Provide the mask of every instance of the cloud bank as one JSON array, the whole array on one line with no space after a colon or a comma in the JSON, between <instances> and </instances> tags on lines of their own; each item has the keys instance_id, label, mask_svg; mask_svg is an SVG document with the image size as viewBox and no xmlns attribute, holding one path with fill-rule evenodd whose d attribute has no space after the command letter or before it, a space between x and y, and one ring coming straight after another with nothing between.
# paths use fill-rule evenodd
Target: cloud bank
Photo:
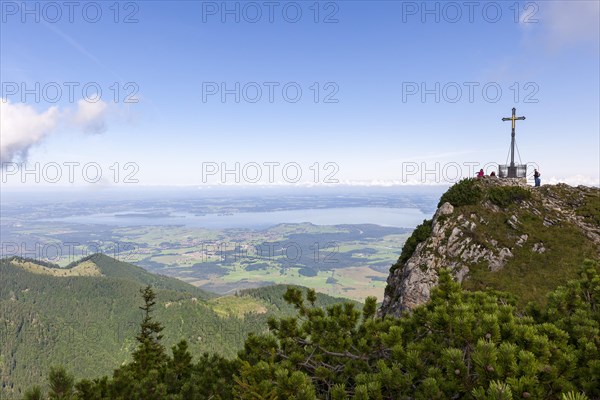
<instances>
[{"instance_id":1,"label":"cloud bank","mask_svg":"<svg viewBox=\"0 0 600 400\"><path fill-rule=\"evenodd\" d=\"M90 134L100 134L107 130L108 105L102 101L92 103L80 99L75 109L63 108L53 106L42 112L35 110L32 106L21 103L11 103L8 99L0 98L0 162L26 161L31 148L41 143L54 133L63 128Z\"/></svg>"}]
</instances>

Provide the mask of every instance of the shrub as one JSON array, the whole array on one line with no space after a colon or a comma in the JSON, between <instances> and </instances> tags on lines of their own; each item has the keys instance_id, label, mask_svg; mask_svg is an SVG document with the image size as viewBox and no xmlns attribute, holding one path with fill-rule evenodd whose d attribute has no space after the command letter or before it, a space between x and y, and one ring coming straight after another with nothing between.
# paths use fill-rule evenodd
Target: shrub
<instances>
[{"instance_id":1,"label":"shrub","mask_svg":"<svg viewBox=\"0 0 600 400\"><path fill-rule=\"evenodd\" d=\"M483 197L483 191L479 185L477 185L475 178L466 178L451 186L442 196L438 204L439 208L443 203L448 202L457 208L457 206L472 205L477 204Z\"/></svg>"},{"instance_id":2,"label":"shrub","mask_svg":"<svg viewBox=\"0 0 600 400\"><path fill-rule=\"evenodd\" d=\"M556 290L549 298L548 306L540 309L537 315L525 315L504 300L488 293L464 291L448 270L441 270L437 287L432 289L430 301L399 318L375 318L376 298L367 298L362 313L351 304L337 304L324 309L309 305L300 292L290 290L286 299L298 310L298 317L270 320L270 334L252 337L239 357L248 363L235 378L235 390L246 398L345 399L439 399L514 400L518 399L577 400L600 399L599 373L600 369L600 277L594 263L586 263L578 280Z\"/></svg>"},{"instance_id":3,"label":"shrub","mask_svg":"<svg viewBox=\"0 0 600 400\"><path fill-rule=\"evenodd\" d=\"M524 188L517 186L497 186L489 189L488 194L488 199L493 203L500 207L505 208L514 203L526 200L531 198L531 192Z\"/></svg>"},{"instance_id":4,"label":"shrub","mask_svg":"<svg viewBox=\"0 0 600 400\"><path fill-rule=\"evenodd\" d=\"M417 226L410 237L406 241L403 246L401 254L397 262L391 267L390 272L392 272L405 263L412 255L416 249L417 245L425 240L431 236L432 228L432 220L424 220L423 223Z\"/></svg>"}]
</instances>

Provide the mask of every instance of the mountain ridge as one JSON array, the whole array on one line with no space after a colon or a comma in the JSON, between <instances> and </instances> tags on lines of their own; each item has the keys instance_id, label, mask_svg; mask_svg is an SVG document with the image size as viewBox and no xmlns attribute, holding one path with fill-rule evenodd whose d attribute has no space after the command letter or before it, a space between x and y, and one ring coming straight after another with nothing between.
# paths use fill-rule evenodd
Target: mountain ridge
<instances>
[{"instance_id":1,"label":"mountain ridge","mask_svg":"<svg viewBox=\"0 0 600 400\"><path fill-rule=\"evenodd\" d=\"M400 258L390 269L383 302L379 311L380 315L398 315L426 302L430 297L430 291L436 285L440 269L450 269L455 279L470 289L495 289L515 294L524 303L530 301L543 302L546 293L576 276L576 272L584 259L600 259L600 189L586 186L573 187L563 184L532 187L518 179L483 178L464 180L449 188L441 198L434 216L419 226L405 244Z\"/></svg>"}]
</instances>

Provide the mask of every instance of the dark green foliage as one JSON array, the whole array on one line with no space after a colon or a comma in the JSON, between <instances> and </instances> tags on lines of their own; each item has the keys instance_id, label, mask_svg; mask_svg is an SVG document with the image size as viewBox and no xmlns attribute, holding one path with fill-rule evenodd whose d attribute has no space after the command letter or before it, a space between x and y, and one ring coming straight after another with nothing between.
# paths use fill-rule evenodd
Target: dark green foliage
<instances>
[{"instance_id":1,"label":"dark green foliage","mask_svg":"<svg viewBox=\"0 0 600 400\"><path fill-rule=\"evenodd\" d=\"M158 283L153 288L156 294L155 318L165 326L163 343L167 351L184 338L189 344L189 351L196 359L206 352L233 358L244 345L248 333L265 331L269 316L291 315L296 311L281 298L286 288L277 288L272 292L273 304L265 303L266 313L246 315L242 318L218 314L211 304L203 300L197 288L175 279L153 275L137 267L102 256L94 259L106 276L57 277L33 273L0 259L0 399L22 399L25 389L45 381L51 365L65 365L77 380L110 374L116 366L131 362L132 353L138 345L135 339L142 316L139 291L153 280ZM337 300L319 294L319 300L325 300L329 304ZM261 288L255 291L256 298L261 298ZM176 289L188 287L190 292ZM171 280L178 284L171 287Z\"/></svg>"},{"instance_id":2,"label":"dark green foliage","mask_svg":"<svg viewBox=\"0 0 600 400\"><path fill-rule=\"evenodd\" d=\"M35 386L32 388L27 390L24 395L24 400L43 400L44 398L41 388L39 386Z\"/></svg>"},{"instance_id":3,"label":"dark green foliage","mask_svg":"<svg viewBox=\"0 0 600 400\"><path fill-rule=\"evenodd\" d=\"M500 207L505 208L514 203L523 201L531 198L531 191L522 187L516 186L497 186L489 188L487 195L489 200Z\"/></svg>"},{"instance_id":4,"label":"dark green foliage","mask_svg":"<svg viewBox=\"0 0 600 400\"><path fill-rule=\"evenodd\" d=\"M51 367L49 374L49 386L50 388L48 396L49 400L70 400L74 398L74 377L68 373L63 367Z\"/></svg>"},{"instance_id":5,"label":"dark green foliage","mask_svg":"<svg viewBox=\"0 0 600 400\"><path fill-rule=\"evenodd\" d=\"M144 285L150 285L156 289L161 289L193 294L196 298L207 299L215 297L215 295L200 289L192 285L175 278L149 272L142 268L132 264L122 262L100 253L97 253L76 262L75 265L87 259L97 265L104 276L112 278L125 279L141 283Z\"/></svg>"},{"instance_id":6,"label":"dark green foliage","mask_svg":"<svg viewBox=\"0 0 600 400\"><path fill-rule=\"evenodd\" d=\"M417 226L411 235L406 241L403 246L401 254L397 262L391 267L390 272L394 271L398 268L404 265L412 255L416 249L417 245L427 239L431 236L432 228L432 220L424 220L423 223Z\"/></svg>"},{"instance_id":7,"label":"dark green foliage","mask_svg":"<svg viewBox=\"0 0 600 400\"><path fill-rule=\"evenodd\" d=\"M191 384L187 384L187 392L182 390L185 399L229 399L233 398L233 379L239 368L240 363L238 359L229 360L219 356L204 353L192 368L192 375L190 379Z\"/></svg>"},{"instance_id":8,"label":"dark green foliage","mask_svg":"<svg viewBox=\"0 0 600 400\"><path fill-rule=\"evenodd\" d=\"M291 287L300 290L306 290L303 287L291 285L278 284L259 288L241 290L238 294L238 296L248 296L265 302L271 305L278 311L274 313L278 316L288 315L293 315L296 311L292 305L284 300L284 296L287 290ZM351 300L340 297L334 297L320 293L318 293L314 304L320 307L326 307L326 306ZM355 302L355 306L360 307L361 303Z\"/></svg>"},{"instance_id":9,"label":"dark green foliage","mask_svg":"<svg viewBox=\"0 0 600 400\"><path fill-rule=\"evenodd\" d=\"M25 257L15 256L11 256L13 257L8 257L4 259L3 260L7 262L32 262L39 265L49 268L57 269L61 269L61 267L57 264L53 263L43 260L33 259Z\"/></svg>"},{"instance_id":10,"label":"dark green foliage","mask_svg":"<svg viewBox=\"0 0 600 400\"><path fill-rule=\"evenodd\" d=\"M600 277L595 266L589 263L582 268L581 279L557 290L551 295L547 308L525 316L493 294L463 291L446 270L440 275L439 286L433 290L430 302L399 319L373 317L373 299L367 300L362 315L351 305L338 304L324 309L307 306L298 291L290 290L286 298L299 310L298 317L270 321L270 335L250 336L240 357L244 363L236 380L236 392L240 398L253 398L252 393L260 393L262 398L343 399L515 399L519 398L552 399L598 398L600 387Z\"/></svg>"},{"instance_id":11,"label":"dark green foliage","mask_svg":"<svg viewBox=\"0 0 600 400\"><path fill-rule=\"evenodd\" d=\"M125 364L114 371L112 378L107 377L91 380L84 379L74 385L74 379L62 368L51 368L49 375L49 391L48 398L54 400L192 400L229 399L233 397L234 374L238 372L240 364L238 360L229 361L219 356L204 354L195 365L185 340L172 347L172 356L167 355L161 343L162 324L154 320L152 313L155 305L155 294L151 287L147 287L141 291L144 304L141 308L145 313L140 326L140 333L136 338L139 344L132 356L133 362ZM35 388L28 392L26 399L42 399L41 390Z\"/></svg>"},{"instance_id":12,"label":"dark green foliage","mask_svg":"<svg viewBox=\"0 0 600 400\"><path fill-rule=\"evenodd\" d=\"M442 196L438 204L439 207L446 202L448 202L456 207L467 205L473 205L478 203L483 197L484 192L481 187L477 183L477 179L473 178L466 178L451 186Z\"/></svg>"},{"instance_id":13,"label":"dark green foliage","mask_svg":"<svg viewBox=\"0 0 600 400\"><path fill-rule=\"evenodd\" d=\"M132 355L134 368L138 376L143 376L147 369L155 369L162 365L165 361L166 357L164 346L160 342L163 337L161 333L164 329L160 322L154 321L151 315L156 304L156 295L151 286L147 286L144 290L140 289L145 304L140 308L144 313L144 318L141 325L140 333L136 338L139 344L138 348Z\"/></svg>"},{"instance_id":14,"label":"dark green foliage","mask_svg":"<svg viewBox=\"0 0 600 400\"><path fill-rule=\"evenodd\" d=\"M151 283L156 295L155 318L163 324L163 344L167 350L175 346L183 339L187 340L189 353L197 360L206 352L218 357L235 357L250 332L265 332L268 318L295 315L296 309L282 299L287 286L281 285L241 291L237 300L257 303L266 309L266 313L254 313L241 316L218 313L213 303L202 300L202 291L181 281L151 274L140 268L100 255L87 259L97 264L105 276L58 277L36 274L12 264L6 258L0 262L0 399L22 399L26 388L45 381L50 367L56 364L67 366L77 380L110 374L116 366L132 362L133 352L139 343L135 339L143 313L139 308L140 303L139 290ZM345 300L317 293L315 305L324 306L340 302Z\"/></svg>"},{"instance_id":15,"label":"dark green foliage","mask_svg":"<svg viewBox=\"0 0 600 400\"><path fill-rule=\"evenodd\" d=\"M593 262L587 261L585 267L581 272L579 280L573 281L551 293L548 299L546 311L540 316L544 323L550 324L563 331L568 335L568 343L572 348L580 376L579 380L581 388L592 398L600 398L600 276Z\"/></svg>"},{"instance_id":16,"label":"dark green foliage","mask_svg":"<svg viewBox=\"0 0 600 400\"><path fill-rule=\"evenodd\" d=\"M546 307L533 306L523 314L494 293L464 291L452 278L449 271L441 271L438 286L433 289L430 302L399 318L376 318L375 313L376 299L367 299L361 313L352 303L330 305L325 309L314 306L315 292L307 291L306 299L299 289L290 287L284 297L297 311L297 316L269 320L269 334L250 335L240 356L232 361L205 354L194 364L185 340L172 348L172 356L165 355L149 368L138 370L134 362L122 366L114 372L113 377L81 381L76 384L73 399L89 400L280 399L312 400L317 399L416 399L448 399L509 400L523 398L558 400L586 400L600 397L600 278L597 265L587 261L581 270L579 279L559 288L550 295ZM61 393L68 393L72 385L65 373L53 370L50 381L57 376ZM145 309L151 310L152 297L146 289L144 295ZM142 326L153 318L142 320Z\"/></svg>"}]
</instances>

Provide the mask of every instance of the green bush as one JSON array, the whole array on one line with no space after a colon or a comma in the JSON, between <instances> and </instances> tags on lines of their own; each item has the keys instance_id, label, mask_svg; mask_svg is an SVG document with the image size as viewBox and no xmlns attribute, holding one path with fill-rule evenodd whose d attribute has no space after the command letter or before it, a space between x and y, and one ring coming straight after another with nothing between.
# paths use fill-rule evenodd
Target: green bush
<instances>
[{"instance_id":1,"label":"green bush","mask_svg":"<svg viewBox=\"0 0 600 400\"><path fill-rule=\"evenodd\" d=\"M448 202L457 208L457 206L472 205L477 204L483 197L483 189L475 182L477 182L475 178L468 178L460 181L448 189L442 196L438 204L439 207L446 202Z\"/></svg>"},{"instance_id":2,"label":"green bush","mask_svg":"<svg viewBox=\"0 0 600 400\"><path fill-rule=\"evenodd\" d=\"M403 246L401 254L397 262L391 267L390 272L392 272L408 261L416 249L417 245L425 240L431 236L432 228L432 219L428 220L424 220L423 223L417 226L410 237L406 241Z\"/></svg>"},{"instance_id":3,"label":"green bush","mask_svg":"<svg viewBox=\"0 0 600 400\"><path fill-rule=\"evenodd\" d=\"M496 296L488 293L463 291L448 271L441 271L438 286L433 289L428 303L399 318L379 318L371 311L362 314L351 305L334 305L325 310L308 305L301 295L288 296L300 313L297 317L271 321L269 334L253 337L239 357L251 365L240 373L242 377L254 377L236 385L247 394L258 393L298 393L297 399L474 399L478 400L526 398L556 400L600 399L600 277L594 263L586 263L581 271L581 278L558 289L549 296L548 305L536 315L526 315ZM367 298L364 310L374 310L376 299Z\"/></svg>"},{"instance_id":4,"label":"green bush","mask_svg":"<svg viewBox=\"0 0 600 400\"><path fill-rule=\"evenodd\" d=\"M531 192L524 188L517 186L497 186L489 189L488 194L488 199L493 203L500 207L505 208L514 203L530 199L531 197Z\"/></svg>"}]
</instances>

